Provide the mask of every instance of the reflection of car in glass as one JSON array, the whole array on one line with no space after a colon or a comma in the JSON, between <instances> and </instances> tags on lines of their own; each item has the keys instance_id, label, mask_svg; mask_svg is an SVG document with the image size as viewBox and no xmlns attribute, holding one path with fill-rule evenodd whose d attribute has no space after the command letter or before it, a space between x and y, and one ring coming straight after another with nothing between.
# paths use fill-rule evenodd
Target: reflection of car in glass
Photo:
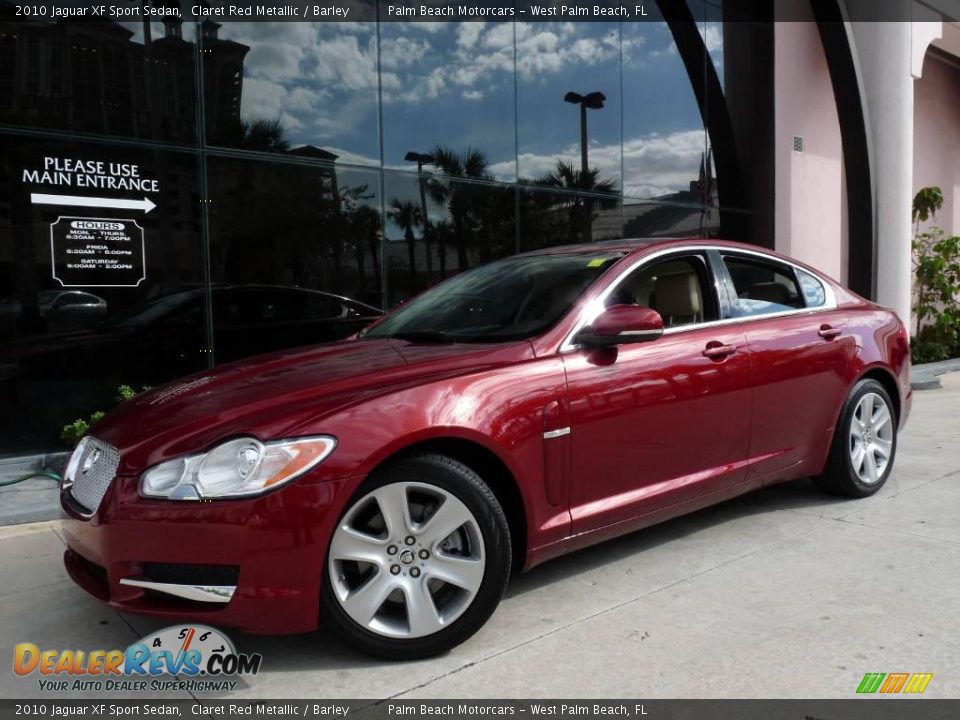
<instances>
[{"instance_id":1,"label":"reflection of car in glass","mask_svg":"<svg viewBox=\"0 0 960 720\"><path fill-rule=\"evenodd\" d=\"M191 372L205 364L203 356L207 343L204 331L204 290L190 289L171 293L115 313L85 332L44 335L21 343L18 348L18 358L24 369L38 374L55 372L58 377L95 376L114 371L138 375L137 382L150 383ZM292 287L261 285L223 285L212 288L214 344L218 361L225 362L260 353L300 345L313 344L340 339L355 333L383 314L380 310L353 300L324 292Z\"/></svg>"},{"instance_id":2,"label":"reflection of car in glass","mask_svg":"<svg viewBox=\"0 0 960 720\"><path fill-rule=\"evenodd\" d=\"M313 630L319 619L357 647L388 658L415 658L441 652L466 639L484 623L498 603L510 572L772 483L814 475L829 490L857 498L874 494L892 473L897 435L911 409L907 333L895 314L854 294L800 262L733 242L684 240L610 243L548 250L499 261L458 275L388 315L352 340L229 364L145 393L110 412L77 447L66 470L62 492L69 573L79 584L114 608L265 632Z\"/></svg>"},{"instance_id":3,"label":"reflection of car in glass","mask_svg":"<svg viewBox=\"0 0 960 720\"><path fill-rule=\"evenodd\" d=\"M37 310L46 329L50 331L60 331L85 328L102 321L107 316L107 302L102 298L88 292L77 290L44 290L37 294ZM20 301L14 299L0 304L0 316L4 316L9 320L17 320L23 311Z\"/></svg>"}]
</instances>

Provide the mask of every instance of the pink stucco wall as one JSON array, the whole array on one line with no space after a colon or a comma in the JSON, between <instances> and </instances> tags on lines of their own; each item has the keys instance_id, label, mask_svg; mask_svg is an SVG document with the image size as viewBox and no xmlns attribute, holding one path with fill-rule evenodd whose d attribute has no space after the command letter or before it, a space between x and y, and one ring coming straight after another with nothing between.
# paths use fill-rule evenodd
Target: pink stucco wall
<instances>
[{"instance_id":1,"label":"pink stucco wall","mask_svg":"<svg viewBox=\"0 0 960 720\"><path fill-rule=\"evenodd\" d=\"M846 281L845 190L843 181L842 142L831 81L817 27L813 22L775 23L775 75L776 249L813 265L841 281ZM793 136L804 137L804 151L800 153L793 150Z\"/></svg>"},{"instance_id":2,"label":"pink stucco wall","mask_svg":"<svg viewBox=\"0 0 960 720\"><path fill-rule=\"evenodd\" d=\"M935 185L943 190L944 204L935 222L950 235L960 234L960 118L960 67L945 61L928 52L924 61L921 78L914 81L914 166L913 188L914 194L919 188Z\"/></svg>"}]
</instances>

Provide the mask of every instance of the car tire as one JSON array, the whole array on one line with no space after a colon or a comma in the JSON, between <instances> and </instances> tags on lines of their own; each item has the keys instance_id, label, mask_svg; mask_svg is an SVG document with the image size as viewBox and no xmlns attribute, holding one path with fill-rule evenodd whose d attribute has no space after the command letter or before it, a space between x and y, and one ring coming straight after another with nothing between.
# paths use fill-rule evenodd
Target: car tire
<instances>
[{"instance_id":1,"label":"car tire","mask_svg":"<svg viewBox=\"0 0 960 720\"><path fill-rule=\"evenodd\" d=\"M347 644L368 654L391 660L412 660L438 655L464 642L488 620L502 597L511 569L511 540L507 519L495 495L476 472L461 462L441 454L421 453L393 461L369 477L352 496L333 531L323 569L321 621Z\"/></svg>"},{"instance_id":2,"label":"car tire","mask_svg":"<svg viewBox=\"0 0 960 720\"><path fill-rule=\"evenodd\" d=\"M885 388L875 379L863 379L854 385L845 402L839 418L824 472L814 480L826 492L862 499L874 494L885 484L892 470L897 446L897 417L894 404Z\"/></svg>"}]
</instances>

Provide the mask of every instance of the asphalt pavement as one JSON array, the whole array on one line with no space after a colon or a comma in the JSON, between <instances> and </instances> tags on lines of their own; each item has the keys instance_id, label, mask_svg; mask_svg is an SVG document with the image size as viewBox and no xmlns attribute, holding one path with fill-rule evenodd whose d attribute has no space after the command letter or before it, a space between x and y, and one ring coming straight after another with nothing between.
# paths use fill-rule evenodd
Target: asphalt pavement
<instances>
[{"instance_id":1,"label":"asphalt pavement","mask_svg":"<svg viewBox=\"0 0 960 720\"><path fill-rule=\"evenodd\" d=\"M960 427L960 375L941 375L942 389L915 393L913 416L901 439L894 474L876 497L857 501L824 496L808 481L773 487L548 563L512 580L501 606L486 627L464 645L441 657L411 663L387 663L358 655L322 632L296 636L262 637L228 632L241 651L263 653L262 672L242 680L228 698L496 698L500 697L749 698L850 698L866 672L933 672L925 697L960 698ZM57 697L39 688L36 676L18 678L9 670L15 643L32 641L42 649L119 649L168 624L108 610L71 583L62 569L63 546L56 521L0 527L0 668L0 698ZM143 697L134 693L113 693L110 697Z\"/></svg>"}]
</instances>

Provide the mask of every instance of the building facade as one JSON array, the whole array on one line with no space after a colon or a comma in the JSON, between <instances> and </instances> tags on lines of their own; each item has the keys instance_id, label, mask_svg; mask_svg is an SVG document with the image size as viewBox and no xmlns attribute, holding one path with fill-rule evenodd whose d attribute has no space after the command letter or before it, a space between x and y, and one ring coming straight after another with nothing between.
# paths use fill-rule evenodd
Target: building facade
<instances>
[{"instance_id":1,"label":"building facade","mask_svg":"<svg viewBox=\"0 0 960 720\"><path fill-rule=\"evenodd\" d=\"M916 186L939 184L949 198L938 221L949 230L960 231L960 168L950 148L960 119L958 27L948 9L910 5L923 22L859 23L847 3L797 1L795 22L775 22L773 3L721 0L674 2L665 16L651 5L649 22L389 22L375 0L355 3L359 19L350 23L185 21L135 22L16 21L6 0L0 0L0 458L57 450L63 425L112 406L118 385L143 388L247 355L346 336L383 311L465 268L529 249L630 236L730 237L791 253L909 315L910 199Z\"/></svg>"}]
</instances>

